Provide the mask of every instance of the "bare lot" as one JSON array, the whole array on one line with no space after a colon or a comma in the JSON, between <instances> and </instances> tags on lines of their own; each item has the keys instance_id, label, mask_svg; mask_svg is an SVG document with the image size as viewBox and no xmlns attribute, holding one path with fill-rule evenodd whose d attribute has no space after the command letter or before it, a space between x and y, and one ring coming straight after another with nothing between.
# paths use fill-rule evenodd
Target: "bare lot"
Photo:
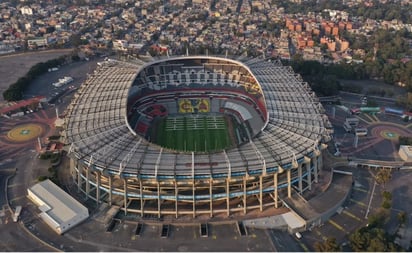
<instances>
[{"instance_id":1,"label":"bare lot","mask_svg":"<svg viewBox=\"0 0 412 253\"><path fill-rule=\"evenodd\" d=\"M40 62L44 62L48 60L56 58L62 55L68 54L72 49L63 49L59 50L40 51L25 53L8 55L0 56L0 103L4 101L2 95L3 91L7 89L10 85L16 81L21 77L25 75L32 66Z\"/></svg>"}]
</instances>

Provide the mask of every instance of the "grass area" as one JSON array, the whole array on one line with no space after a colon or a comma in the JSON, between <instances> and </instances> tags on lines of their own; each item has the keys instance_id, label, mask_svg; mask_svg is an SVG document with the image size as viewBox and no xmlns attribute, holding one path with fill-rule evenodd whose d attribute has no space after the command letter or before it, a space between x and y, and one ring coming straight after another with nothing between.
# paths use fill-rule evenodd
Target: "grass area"
<instances>
[{"instance_id":1,"label":"grass area","mask_svg":"<svg viewBox=\"0 0 412 253\"><path fill-rule=\"evenodd\" d=\"M158 122L155 132L152 136L156 136L154 142L164 147L176 150L183 151L206 152L221 150L230 146L231 146L227 123L223 116L212 116L208 115L202 116L189 116L167 117Z\"/></svg>"}]
</instances>

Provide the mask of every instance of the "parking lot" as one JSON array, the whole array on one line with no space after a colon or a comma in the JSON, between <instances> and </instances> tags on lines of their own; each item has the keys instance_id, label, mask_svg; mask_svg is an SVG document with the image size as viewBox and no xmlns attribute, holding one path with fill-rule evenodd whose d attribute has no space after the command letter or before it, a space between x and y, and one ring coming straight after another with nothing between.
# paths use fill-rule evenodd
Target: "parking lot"
<instances>
[{"instance_id":1,"label":"parking lot","mask_svg":"<svg viewBox=\"0 0 412 253\"><path fill-rule=\"evenodd\" d=\"M376 160L395 161L399 161L397 141L397 136L412 136L412 131L410 122L405 122L398 116L380 113L376 114L370 114L362 113L358 115L351 115L347 112L339 108L329 104L324 106L334 128L334 140L337 144L340 152L339 157L351 159L358 158ZM348 236L358 228L366 225L368 221L368 217L374 214L381 206L383 186L375 183L374 175L378 172L379 169L371 169L367 167L348 167L339 169L352 171L355 180L350 197L339 211L326 222L319 227L314 228L309 231L303 232L300 242L313 252L313 246L316 241L321 242L325 240L329 237L336 238L339 244L344 245L343 250L349 250L348 245ZM410 176L412 171L402 171L394 170L392 173L392 179L386 184L386 190L390 191L393 195L393 199L391 211L391 219L386 226L387 231L394 234L399 225L395 215L401 211L406 211L409 215L412 211L409 201L404 201L409 198L405 192L409 192ZM358 142L355 146L355 135L352 133L347 133L343 127L344 122L347 117L357 118L359 121L359 127L364 127L368 129L367 136L358 137ZM344 99L348 100L350 106L356 107L360 107L362 102L359 96L353 96L349 94L345 94ZM407 230L412 230L412 223L406 223ZM329 148L334 154L337 150L331 146ZM385 100L385 105L393 106L394 105ZM346 100L341 103L345 104Z\"/></svg>"},{"instance_id":2,"label":"parking lot","mask_svg":"<svg viewBox=\"0 0 412 253\"><path fill-rule=\"evenodd\" d=\"M327 239L328 237L335 238L339 244L347 244L348 240L348 236L358 228L367 224L367 217L374 213L380 206L382 200L381 193L381 186L378 185L373 189L374 182L373 171L367 168L346 168L340 167L339 170L352 171L354 179L354 184L352 188L352 193L341 209L325 223L318 227L313 228L308 231L302 233L302 239L300 240L310 251L314 250L313 246L315 242L321 242Z\"/></svg>"},{"instance_id":3,"label":"parking lot","mask_svg":"<svg viewBox=\"0 0 412 253\"><path fill-rule=\"evenodd\" d=\"M165 224L157 223L143 223L140 233L136 235L137 222L133 222L121 220L117 221L111 231L107 231L107 225L98 221L95 216L85 221L82 225L67 232L62 236L57 235L52 231L38 218L31 218L26 220L29 229L40 238L62 250L67 251L153 251L157 252L168 251L214 251L233 252L244 251L261 252L276 251L266 231L267 230L253 229L249 229L247 235L242 236L239 232L234 222L230 223L220 224L218 223L208 224L209 236L201 236L200 228L200 224L170 224L168 232L166 236L162 236L162 229Z\"/></svg>"},{"instance_id":4,"label":"parking lot","mask_svg":"<svg viewBox=\"0 0 412 253\"><path fill-rule=\"evenodd\" d=\"M264 230L249 229L248 235L242 236L236 227L236 223L226 224L208 224L209 234L207 237L202 237L200 231L200 224L190 225L168 225L169 229L167 236L162 235L162 224L144 224L141 231L140 236L135 235L136 223L118 223L111 233L104 232L103 238L117 238L116 240L123 241L124 246L128 248L136 248L145 251L274 251L270 244Z\"/></svg>"},{"instance_id":5,"label":"parking lot","mask_svg":"<svg viewBox=\"0 0 412 253\"><path fill-rule=\"evenodd\" d=\"M38 51L30 53L17 54L0 56L0 74L2 81L0 87L0 93L2 94L10 85L16 81L21 77L25 75L32 66L40 62L44 62L48 60L56 58L62 55L68 54L72 49L64 49L62 50L58 50ZM3 102L3 98L4 97L0 96L0 102Z\"/></svg>"}]
</instances>

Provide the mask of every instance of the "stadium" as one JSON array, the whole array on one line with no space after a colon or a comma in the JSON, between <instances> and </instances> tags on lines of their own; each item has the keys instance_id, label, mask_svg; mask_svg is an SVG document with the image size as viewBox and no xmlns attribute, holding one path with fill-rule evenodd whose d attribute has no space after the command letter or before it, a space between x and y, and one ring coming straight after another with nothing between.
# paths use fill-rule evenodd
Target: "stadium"
<instances>
[{"instance_id":1,"label":"stadium","mask_svg":"<svg viewBox=\"0 0 412 253\"><path fill-rule=\"evenodd\" d=\"M119 206L124 213L134 213L141 216L162 217L230 216L234 214L244 215L282 206L282 199L290 197L294 191L301 193L312 188L312 184L317 182L322 166L322 152L330 138L330 124L319 101L309 86L292 69L276 61L243 57L235 58L208 56L178 56L125 62L113 60L103 61L81 86L67 110L65 121L65 136L73 181L86 197L100 203Z\"/></svg>"}]
</instances>

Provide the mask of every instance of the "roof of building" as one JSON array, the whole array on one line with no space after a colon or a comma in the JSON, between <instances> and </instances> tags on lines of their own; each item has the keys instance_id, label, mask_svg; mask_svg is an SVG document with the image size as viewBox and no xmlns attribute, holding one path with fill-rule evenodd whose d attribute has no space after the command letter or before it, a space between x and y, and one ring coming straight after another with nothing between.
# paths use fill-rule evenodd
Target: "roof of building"
<instances>
[{"instance_id":1,"label":"roof of building","mask_svg":"<svg viewBox=\"0 0 412 253\"><path fill-rule=\"evenodd\" d=\"M400 149L403 149L405 153L409 156L412 156L412 145L400 145Z\"/></svg>"},{"instance_id":2,"label":"roof of building","mask_svg":"<svg viewBox=\"0 0 412 253\"><path fill-rule=\"evenodd\" d=\"M88 209L59 187L51 181L47 179L31 187L29 190L45 203L45 205L40 207L40 209L48 214L53 219L60 224L64 223L72 219L77 215L86 214L88 215Z\"/></svg>"},{"instance_id":3,"label":"roof of building","mask_svg":"<svg viewBox=\"0 0 412 253\"><path fill-rule=\"evenodd\" d=\"M412 145L400 145L399 150L399 154L402 160L406 162L411 162L412 160Z\"/></svg>"}]
</instances>

